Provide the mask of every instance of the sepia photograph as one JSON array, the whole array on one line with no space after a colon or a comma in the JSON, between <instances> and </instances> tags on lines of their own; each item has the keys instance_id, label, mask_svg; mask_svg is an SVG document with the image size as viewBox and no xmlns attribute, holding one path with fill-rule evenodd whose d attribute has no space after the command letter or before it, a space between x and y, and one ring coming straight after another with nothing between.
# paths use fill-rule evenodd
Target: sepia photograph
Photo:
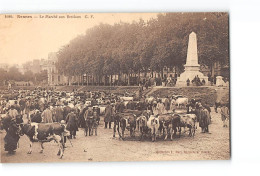
<instances>
[{"instance_id":1,"label":"sepia photograph","mask_svg":"<svg viewBox=\"0 0 260 176\"><path fill-rule=\"evenodd\" d=\"M7 14L0 14L0 163L42 163L65 162L97 162L130 161L231 160L230 69L229 24L229 12L173 12L171 13L107 13Z\"/></svg>"}]
</instances>

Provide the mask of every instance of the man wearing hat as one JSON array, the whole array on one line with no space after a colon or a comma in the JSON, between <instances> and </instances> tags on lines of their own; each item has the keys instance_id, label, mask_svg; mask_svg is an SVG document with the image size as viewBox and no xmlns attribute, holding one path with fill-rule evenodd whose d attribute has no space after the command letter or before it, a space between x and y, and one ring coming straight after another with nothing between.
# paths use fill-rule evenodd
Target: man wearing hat
<instances>
[{"instance_id":1,"label":"man wearing hat","mask_svg":"<svg viewBox=\"0 0 260 176\"><path fill-rule=\"evenodd\" d=\"M73 136L75 140L76 136L75 138L76 134L76 131L78 131L77 120L76 113L75 115L75 110L73 109L72 108L70 112L67 116L66 119L67 127L66 125L66 130L70 131L70 136L71 140Z\"/></svg>"},{"instance_id":2,"label":"man wearing hat","mask_svg":"<svg viewBox=\"0 0 260 176\"><path fill-rule=\"evenodd\" d=\"M52 112L48 106L46 104L46 109L43 111L41 116L42 118L42 122L45 123L53 123Z\"/></svg>"},{"instance_id":3,"label":"man wearing hat","mask_svg":"<svg viewBox=\"0 0 260 176\"><path fill-rule=\"evenodd\" d=\"M8 151L9 154L14 154L14 153L17 148L17 144L19 140L20 137L18 133L19 127L16 122L16 118L14 118L9 115L7 116L9 117L4 118L3 122L3 126L6 131L7 132L5 138L4 136L4 140L5 144L4 145L5 151Z\"/></svg>"},{"instance_id":4,"label":"man wearing hat","mask_svg":"<svg viewBox=\"0 0 260 176\"><path fill-rule=\"evenodd\" d=\"M63 108L60 106L56 106L54 110L52 111L54 112L53 115L53 120L56 122L62 122L60 121L65 120L63 116L64 112L63 113Z\"/></svg>"}]
</instances>

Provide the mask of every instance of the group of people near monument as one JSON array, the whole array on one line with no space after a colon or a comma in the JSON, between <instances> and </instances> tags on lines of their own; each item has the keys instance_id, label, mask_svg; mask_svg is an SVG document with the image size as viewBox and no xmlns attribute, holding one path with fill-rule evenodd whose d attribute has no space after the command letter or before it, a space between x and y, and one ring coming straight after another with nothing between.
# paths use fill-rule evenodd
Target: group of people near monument
<instances>
[{"instance_id":1,"label":"group of people near monument","mask_svg":"<svg viewBox=\"0 0 260 176\"><path fill-rule=\"evenodd\" d=\"M195 76L193 80L190 81L189 77L186 82L187 82L187 86L193 85L196 86L204 86L206 83L207 82L203 79L201 80L198 75L196 76Z\"/></svg>"}]
</instances>

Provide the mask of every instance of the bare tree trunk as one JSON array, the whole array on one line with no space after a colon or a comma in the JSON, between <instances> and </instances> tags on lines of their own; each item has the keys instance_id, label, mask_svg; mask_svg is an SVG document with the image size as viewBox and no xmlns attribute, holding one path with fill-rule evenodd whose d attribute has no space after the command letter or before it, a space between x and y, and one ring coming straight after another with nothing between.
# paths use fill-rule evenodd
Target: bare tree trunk
<instances>
[{"instance_id":1,"label":"bare tree trunk","mask_svg":"<svg viewBox=\"0 0 260 176\"><path fill-rule=\"evenodd\" d=\"M214 61L211 65L211 74L213 78L215 75L215 64Z\"/></svg>"},{"instance_id":2,"label":"bare tree trunk","mask_svg":"<svg viewBox=\"0 0 260 176\"><path fill-rule=\"evenodd\" d=\"M97 74L97 82L96 80L98 87L99 85L99 76Z\"/></svg>"},{"instance_id":3,"label":"bare tree trunk","mask_svg":"<svg viewBox=\"0 0 260 176\"><path fill-rule=\"evenodd\" d=\"M127 85L130 86L130 74L128 72L128 81Z\"/></svg>"},{"instance_id":4,"label":"bare tree trunk","mask_svg":"<svg viewBox=\"0 0 260 176\"><path fill-rule=\"evenodd\" d=\"M117 85L120 86L121 82L121 74L119 70L118 76L118 80Z\"/></svg>"},{"instance_id":5,"label":"bare tree trunk","mask_svg":"<svg viewBox=\"0 0 260 176\"><path fill-rule=\"evenodd\" d=\"M89 75L87 73L86 77L87 75L86 79L87 83L87 87L89 84Z\"/></svg>"},{"instance_id":6,"label":"bare tree trunk","mask_svg":"<svg viewBox=\"0 0 260 176\"><path fill-rule=\"evenodd\" d=\"M138 70L138 83L137 83L139 87L140 81L140 70Z\"/></svg>"},{"instance_id":7,"label":"bare tree trunk","mask_svg":"<svg viewBox=\"0 0 260 176\"><path fill-rule=\"evenodd\" d=\"M124 83L126 83L126 74L124 74L125 79Z\"/></svg>"},{"instance_id":8,"label":"bare tree trunk","mask_svg":"<svg viewBox=\"0 0 260 176\"><path fill-rule=\"evenodd\" d=\"M110 86L112 86L112 73L110 76Z\"/></svg>"},{"instance_id":9,"label":"bare tree trunk","mask_svg":"<svg viewBox=\"0 0 260 176\"><path fill-rule=\"evenodd\" d=\"M161 78L163 79L164 78L163 75L163 66L161 69Z\"/></svg>"}]
</instances>

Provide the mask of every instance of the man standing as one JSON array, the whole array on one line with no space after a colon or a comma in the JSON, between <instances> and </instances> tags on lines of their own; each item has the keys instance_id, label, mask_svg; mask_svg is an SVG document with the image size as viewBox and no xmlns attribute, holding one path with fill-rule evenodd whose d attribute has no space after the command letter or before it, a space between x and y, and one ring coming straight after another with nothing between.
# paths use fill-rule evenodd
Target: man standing
<instances>
[{"instance_id":1,"label":"man standing","mask_svg":"<svg viewBox=\"0 0 260 176\"><path fill-rule=\"evenodd\" d=\"M22 96L19 102L20 107L21 111L21 115L25 114L24 113L26 102L24 98Z\"/></svg>"},{"instance_id":2,"label":"man standing","mask_svg":"<svg viewBox=\"0 0 260 176\"><path fill-rule=\"evenodd\" d=\"M156 109L159 115L166 113L165 112L165 108L160 98L158 101L157 107L156 105Z\"/></svg>"},{"instance_id":3,"label":"man standing","mask_svg":"<svg viewBox=\"0 0 260 176\"><path fill-rule=\"evenodd\" d=\"M72 109L71 108L71 112L67 115L66 120L67 125L66 128L69 132L70 130L70 139L72 139L72 136L75 140L76 136L76 131L78 131L77 120L76 114L73 112L76 110Z\"/></svg>"},{"instance_id":4,"label":"man standing","mask_svg":"<svg viewBox=\"0 0 260 176\"><path fill-rule=\"evenodd\" d=\"M109 129L111 129L112 114L112 105L111 107L110 102L108 102L106 107L105 110L105 116L104 120L105 124L105 128L107 128L107 124L109 123Z\"/></svg>"},{"instance_id":5,"label":"man standing","mask_svg":"<svg viewBox=\"0 0 260 176\"><path fill-rule=\"evenodd\" d=\"M54 117L53 118L55 122L62 122L60 121L65 120L63 116L63 112L64 114L62 107L61 106L57 106L54 110Z\"/></svg>"},{"instance_id":6,"label":"man standing","mask_svg":"<svg viewBox=\"0 0 260 176\"><path fill-rule=\"evenodd\" d=\"M41 116L42 118L42 122L45 123L53 123L52 114L52 112L48 106L47 106L45 110L43 111Z\"/></svg>"},{"instance_id":7,"label":"man standing","mask_svg":"<svg viewBox=\"0 0 260 176\"><path fill-rule=\"evenodd\" d=\"M63 114L65 120L67 116L71 110L72 109L68 106L68 102L66 102L64 103L65 107L63 109Z\"/></svg>"},{"instance_id":8,"label":"man standing","mask_svg":"<svg viewBox=\"0 0 260 176\"><path fill-rule=\"evenodd\" d=\"M170 101L167 95L164 102L166 112L168 112L170 109Z\"/></svg>"},{"instance_id":9,"label":"man standing","mask_svg":"<svg viewBox=\"0 0 260 176\"><path fill-rule=\"evenodd\" d=\"M223 127L228 127L227 124L227 122L229 118L229 110L227 106L223 105L221 107L221 118L223 122Z\"/></svg>"},{"instance_id":10,"label":"man standing","mask_svg":"<svg viewBox=\"0 0 260 176\"><path fill-rule=\"evenodd\" d=\"M4 136L4 140L5 144L4 145L5 151L8 151L9 154L14 154L16 149L17 149L17 144L19 140L20 137L18 133L19 127L16 122L16 119L8 115L8 117L3 119L3 126L6 131L7 132L5 138Z\"/></svg>"}]
</instances>

